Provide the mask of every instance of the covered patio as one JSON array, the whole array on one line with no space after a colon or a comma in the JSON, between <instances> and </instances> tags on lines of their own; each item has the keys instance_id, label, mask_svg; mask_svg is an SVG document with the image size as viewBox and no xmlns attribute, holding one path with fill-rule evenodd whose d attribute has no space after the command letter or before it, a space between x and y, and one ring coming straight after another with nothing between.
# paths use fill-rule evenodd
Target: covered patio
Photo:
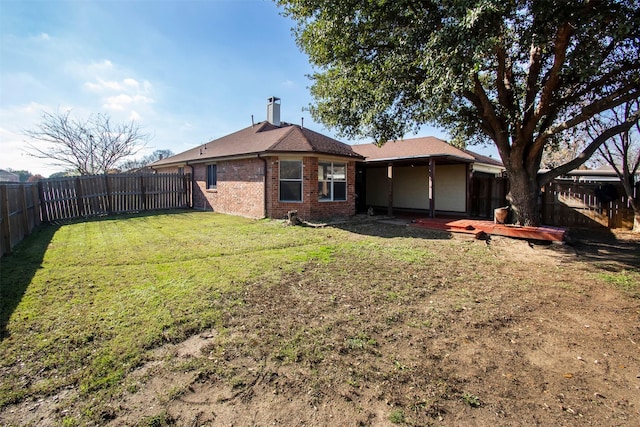
<instances>
[{"instance_id":1,"label":"covered patio","mask_svg":"<svg viewBox=\"0 0 640 427\"><path fill-rule=\"evenodd\" d=\"M361 212L373 209L391 216L399 212L414 212L433 218L438 214L468 216L470 211L469 186L473 163L475 159L472 155L456 148L437 138L429 137L389 142L380 147L373 144L354 145L352 149L365 158L364 162L358 165L356 182L357 208Z\"/></svg>"}]
</instances>

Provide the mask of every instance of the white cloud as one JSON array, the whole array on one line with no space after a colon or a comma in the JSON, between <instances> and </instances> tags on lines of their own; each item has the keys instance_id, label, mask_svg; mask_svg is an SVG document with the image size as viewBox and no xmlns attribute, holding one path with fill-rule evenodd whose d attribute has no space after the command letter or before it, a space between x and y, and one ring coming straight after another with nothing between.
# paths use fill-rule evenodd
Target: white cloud
<instances>
[{"instance_id":1,"label":"white cloud","mask_svg":"<svg viewBox=\"0 0 640 427\"><path fill-rule=\"evenodd\" d=\"M16 108L17 111L21 113L34 114L39 114L45 111L50 111L48 106L40 103L34 102L30 102L29 104ZM61 111L67 111L64 109L58 109Z\"/></svg>"},{"instance_id":2,"label":"white cloud","mask_svg":"<svg viewBox=\"0 0 640 427\"><path fill-rule=\"evenodd\" d=\"M137 88L135 89L139 88L139 82L136 80L132 78L125 78L123 81L124 85L129 86L127 87Z\"/></svg>"},{"instance_id":3,"label":"white cloud","mask_svg":"<svg viewBox=\"0 0 640 427\"><path fill-rule=\"evenodd\" d=\"M50 36L46 33L42 33L37 37L41 40L45 40L44 41L50 40Z\"/></svg>"},{"instance_id":4,"label":"white cloud","mask_svg":"<svg viewBox=\"0 0 640 427\"><path fill-rule=\"evenodd\" d=\"M113 64L110 60L106 59L104 60L96 63L90 64L90 69L99 70L108 70L113 69Z\"/></svg>"},{"instance_id":5,"label":"white cloud","mask_svg":"<svg viewBox=\"0 0 640 427\"><path fill-rule=\"evenodd\" d=\"M111 80L107 80L97 76L95 82L85 82L83 85L84 88L92 92L108 92L110 91L125 92L130 94L147 93L151 92L151 83L146 80L142 81L142 86L139 81L130 77L126 78L121 81Z\"/></svg>"},{"instance_id":6,"label":"white cloud","mask_svg":"<svg viewBox=\"0 0 640 427\"><path fill-rule=\"evenodd\" d=\"M34 174L40 174L44 176L48 176L53 173L60 172L61 168L50 164L47 160L33 157L28 154L25 149L26 143L26 137L19 131L12 130L4 128L0 128L0 150L3 154L0 160L0 169L27 170Z\"/></svg>"},{"instance_id":7,"label":"white cloud","mask_svg":"<svg viewBox=\"0 0 640 427\"><path fill-rule=\"evenodd\" d=\"M85 82L84 87L90 91L97 92L102 92L111 90L115 91L119 91L123 90L123 85L116 81L110 81L104 80L100 78L96 78L97 82Z\"/></svg>"},{"instance_id":8,"label":"white cloud","mask_svg":"<svg viewBox=\"0 0 640 427\"><path fill-rule=\"evenodd\" d=\"M94 80L84 82L83 87L86 91L98 94L102 107L113 112L123 112L126 114L118 116L125 118L127 111L129 120L138 120L142 117L140 112L144 105L153 104L155 100L152 95L152 84L147 80L140 80L130 76L125 77L124 71L109 61L108 63L110 70L105 70L98 72ZM147 108L146 113L151 112Z\"/></svg>"},{"instance_id":9,"label":"white cloud","mask_svg":"<svg viewBox=\"0 0 640 427\"><path fill-rule=\"evenodd\" d=\"M121 94L109 97L104 100L106 101L103 107L108 109L120 111L125 109L128 106L132 104L147 104L155 102L150 98L143 95L136 95L132 96L125 94Z\"/></svg>"},{"instance_id":10,"label":"white cloud","mask_svg":"<svg viewBox=\"0 0 640 427\"><path fill-rule=\"evenodd\" d=\"M126 105L130 104L132 102L132 98L128 95L124 94L120 94L115 96L107 97L106 102L103 106L104 108L112 110L124 110Z\"/></svg>"},{"instance_id":11,"label":"white cloud","mask_svg":"<svg viewBox=\"0 0 640 427\"><path fill-rule=\"evenodd\" d=\"M291 80L286 80L282 82L282 86L286 88L291 88L295 86L295 82Z\"/></svg>"},{"instance_id":12,"label":"white cloud","mask_svg":"<svg viewBox=\"0 0 640 427\"><path fill-rule=\"evenodd\" d=\"M102 85L96 83L90 82L85 82L83 86L85 88L90 91L94 92L98 92L102 89Z\"/></svg>"}]
</instances>

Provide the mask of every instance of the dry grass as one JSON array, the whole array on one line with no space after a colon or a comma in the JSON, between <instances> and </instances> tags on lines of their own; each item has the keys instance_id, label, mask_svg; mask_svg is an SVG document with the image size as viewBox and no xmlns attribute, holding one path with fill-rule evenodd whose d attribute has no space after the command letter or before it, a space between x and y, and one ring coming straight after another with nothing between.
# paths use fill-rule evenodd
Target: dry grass
<instances>
[{"instance_id":1,"label":"dry grass","mask_svg":"<svg viewBox=\"0 0 640 427\"><path fill-rule=\"evenodd\" d=\"M24 242L11 257L2 259L2 316L0 421L53 425L100 424L155 425L225 423L225 408L233 404L236 422L260 424L255 420L238 418L238 407L290 426L300 422L278 418L278 410L298 413L306 425L395 423L407 425L460 424L468 415L484 422L540 421L559 424L571 422L572 413L543 410L562 393L565 407L576 413L579 402L601 378L582 384L586 394L577 396L562 374L572 371L576 353L597 356L599 349L624 355L624 365L640 370L636 351L639 331L631 329L640 316L639 291L640 273L634 265L617 265L611 259L594 268L568 248L532 248L522 241L496 240L490 244L407 228L368 222L316 229L284 226L278 221L256 221L208 213L193 212L112 218L48 228ZM607 424L597 399L580 407L583 415ZM570 350L537 362L538 352L561 348L563 339L579 342ZM616 421L639 419L633 405L608 414ZM184 402L207 401L216 408L212 417ZM616 338L590 333L606 329L605 322L615 322ZM313 408L322 408L334 418L314 418ZM628 377L609 376L631 390ZM619 390L614 398L640 405ZM546 347L552 336L557 347ZM581 328L588 317L591 329Z\"/></svg>"}]
</instances>

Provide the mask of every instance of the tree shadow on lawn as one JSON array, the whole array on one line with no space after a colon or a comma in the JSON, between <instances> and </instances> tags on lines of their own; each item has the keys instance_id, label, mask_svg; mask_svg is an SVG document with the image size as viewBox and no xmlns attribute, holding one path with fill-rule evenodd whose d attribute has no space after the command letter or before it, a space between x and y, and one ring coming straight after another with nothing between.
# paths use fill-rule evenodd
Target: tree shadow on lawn
<instances>
[{"instance_id":1,"label":"tree shadow on lawn","mask_svg":"<svg viewBox=\"0 0 640 427\"><path fill-rule=\"evenodd\" d=\"M7 325L10 318L22 299L35 274L41 267L44 256L54 235L60 227L59 225L44 225L16 246L13 250L12 254L2 257L0 261L0 341L8 337Z\"/></svg>"},{"instance_id":2,"label":"tree shadow on lawn","mask_svg":"<svg viewBox=\"0 0 640 427\"><path fill-rule=\"evenodd\" d=\"M598 264L600 268L610 263L615 263L610 267L615 271L619 267L633 269L640 271L640 236L634 234L629 231L618 231L614 232L608 229L590 229L573 229L569 231L570 241L570 245L581 258L585 259Z\"/></svg>"},{"instance_id":3,"label":"tree shadow on lawn","mask_svg":"<svg viewBox=\"0 0 640 427\"><path fill-rule=\"evenodd\" d=\"M598 268L616 271L622 268L640 271L640 237L630 232L613 231L604 227L599 228L569 229L569 245L581 259L597 263ZM333 227L359 234L384 238L411 237L435 240L448 240L456 238L474 239L471 235L452 233L446 231L425 229L410 226L410 221L401 220L373 219L356 219L348 221L327 224ZM533 241L529 240L530 243L540 244L544 246L553 245L549 242Z\"/></svg>"}]
</instances>

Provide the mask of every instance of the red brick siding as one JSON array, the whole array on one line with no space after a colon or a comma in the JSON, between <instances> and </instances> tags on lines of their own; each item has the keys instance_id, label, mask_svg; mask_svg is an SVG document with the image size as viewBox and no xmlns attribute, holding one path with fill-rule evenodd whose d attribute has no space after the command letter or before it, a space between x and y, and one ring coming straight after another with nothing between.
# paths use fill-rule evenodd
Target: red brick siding
<instances>
[{"instance_id":1,"label":"red brick siding","mask_svg":"<svg viewBox=\"0 0 640 427\"><path fill-rule=\"evenodd\" d=\"M299 218L312 220L340 216L350 216L355 214L355 162L351 161L347 162L347 200L338 202L319 201L317 193L318 179L318 157L303 157L303 202L279 202L279 176L278 157L267 158L267 181L268 185L267 198L267 215L272 218L284 218L289 210L297 210Z\"/></svg>"},{"instance_id":2,"label":"red brick siding","mask_svg":"<svg viewBox=\"0 0 640 427\"><path fill-rule=\"evenodd\" d=\"M296 210L300 218L310 220L321 219L339 216L351 216L356 213L355 202L355 161L347 161L347 200L338 202L318 201L317 189L318 183L318 157L303 157L303 202L279 202L279 157L258 158L217 162L217 188L213 190L206 190L207 172L207 164L193 165L193 207L197 209L212 210L217 212L255 218L261 218L265 216L276 219L284 218L288 211ZM267 168L266 173L267 177L266 198L264 184L264 172L265 160ZM186 166L185 172L190 172L190 167ZM169 172L168 167L161 172Z\"/></svg>"},{"instance_id":3,"label":"red brick siding","mask_svg":"<svg viewBox=\"0 0 640 427\"><path fill-rule=\"evenodd\" d=\"M217 166L217 189L207 189L207 164L194 165L194 207L199 209L212 210L216 212L237 215L254 218L263 218L265 213L264 204L264 165L262 159L248 159L216 162Z\"/></svg>"}]
</instances>

